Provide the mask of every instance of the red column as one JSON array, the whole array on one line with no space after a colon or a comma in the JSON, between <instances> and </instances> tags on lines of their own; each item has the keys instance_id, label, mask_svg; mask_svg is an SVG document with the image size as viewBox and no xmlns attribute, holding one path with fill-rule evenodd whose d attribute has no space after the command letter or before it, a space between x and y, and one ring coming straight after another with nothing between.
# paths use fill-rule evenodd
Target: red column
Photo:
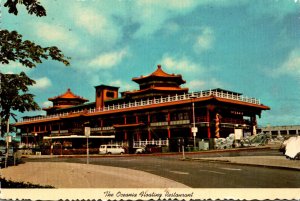
<instances>
[{"instance_id":1,"label":"red column","mask_svg":"<svg viewBox=\"0 0 300 201\"><path fill-rule=\"evenodd\" d=\"M207 134L209 140L211 137L210 123L210 113L208 108L207 110L207 123L208 121Z\"/></svg>"},{"instance_id":2,"label":"red column","mask_svg":"<svg viewBox=\"0 0 300 201\"><path fill-rule=\"evenodd\" d=\"M167 130L168 132L168 139L172 138L171 137L171 132L169 126Z\"/></svg>"},{"instance_id":3,"label":"red column","mask_svg":"<svg viewBox=\"0 0 300 201\"><path fill-rule=\"evenodd\" d=\"M125 115L124 116L124 124L127 124L127 119Z\"/></svg>"},{"instance_id":4,"label":"red column","mask_svg":"<svg viewBox=\"0 0 300 201\"><path fill-rule=\"evenodd\" d=\"M137 114L136 117L136 123L139 123L139 120Z\"/></svg>"},{"instance_id":5,"label":"red column","mask_svg":"<svg viewBox=\"0 0 300 201\"><path fill-rule=\"evenodd\" d=\"M151 132L149 128L148 131L148 140L151 140Z\"/></svg>"},{"instance_id":6,"label":"red column","mask_svg":"<svg viewBox=\"0 0 300 201\"><path fill-rule=\"evenodd\" d=\"M148 124L150 124L150 114L148 114Z\"/></svg>"},{"instance_id":7,"label":"red column","mask_svg":"<svg viewBox=\"0 0 300 201\"><path fill-rule=\"evenodd\" d=\"M190 128L190 137L193 137L192 128Z\"/></svg>"},{"instance_id":8,"label":"red column","mask_svg":"<svg viewBox=\"0 0 300 201\"><path fill-rule=\"evenodd\" d=\"M127 131L124 131L124 141L128 140L127 139Z\"/></svg>"}]
</instances>

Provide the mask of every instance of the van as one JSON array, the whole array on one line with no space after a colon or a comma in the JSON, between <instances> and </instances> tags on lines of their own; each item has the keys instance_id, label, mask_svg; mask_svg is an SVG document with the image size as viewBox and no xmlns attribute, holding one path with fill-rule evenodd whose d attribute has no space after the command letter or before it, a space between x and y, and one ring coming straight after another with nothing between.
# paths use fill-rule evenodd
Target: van
<instances>
[{"instance_id":1,"label":"van","mask_svg":"<svg viewBox=\"0 0 300 201\"><path fill-rule=\"evenodd\" d=\"M101 145L99 149L99 154L123 154L125 153L125 149L122 146L118 145Z\"/></svg>"}]
</instances>

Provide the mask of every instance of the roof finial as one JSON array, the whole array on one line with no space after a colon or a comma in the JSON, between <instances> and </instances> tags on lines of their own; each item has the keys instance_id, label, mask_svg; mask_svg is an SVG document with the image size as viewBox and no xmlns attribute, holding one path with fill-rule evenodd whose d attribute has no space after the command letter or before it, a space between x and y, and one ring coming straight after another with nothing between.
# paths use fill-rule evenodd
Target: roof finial
<instances>
[{"instance_id":1,"label":"roof finial","mask_svg":"<svg viewBox=\"0 0 300 201\"><path fill-rule=\"evenodd\" d=\"M69 87L67 90L69 93L71 91Z\"/></svg>"},{"instance_id":2,"label":"roof finial","mask_svg":"<svg viewBox=\"0 0 300 201\"><path fill-rule=\"evenodd\" d=\"M160 70L161 68L161 64L158 64L157 66Z\"/></svg>"}]
</instances>

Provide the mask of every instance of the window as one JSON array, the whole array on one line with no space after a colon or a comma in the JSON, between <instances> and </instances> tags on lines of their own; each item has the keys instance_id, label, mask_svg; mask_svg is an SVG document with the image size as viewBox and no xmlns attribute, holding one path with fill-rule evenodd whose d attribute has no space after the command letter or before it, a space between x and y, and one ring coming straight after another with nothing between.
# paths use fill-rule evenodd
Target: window
<instances>
[{"instance_id":1,"label":"window","mask_svg":"<svg viewBox=\"0 0 300 201\"><path fill-rule=\"evenodd\" d=\"M114 92L110 91L108 91L107 93L106 91L106 96L109 98L114 98Z\"/></svg>"}]
</instances>

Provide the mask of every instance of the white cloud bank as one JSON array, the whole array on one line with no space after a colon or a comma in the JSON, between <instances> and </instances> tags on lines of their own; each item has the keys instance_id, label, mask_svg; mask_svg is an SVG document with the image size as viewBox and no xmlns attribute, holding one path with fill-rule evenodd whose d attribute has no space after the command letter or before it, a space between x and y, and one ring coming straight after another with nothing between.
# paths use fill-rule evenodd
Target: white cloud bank
<instances>
[{"instance_id":1,"label":"white cloud bank","mask_svg":"<svg viewBox=\"0 0 300 201\"><path fill-rule=\"evenodd\" d=\"M165 54L159 63L164 67L169 70L175 71L180 73L181 72L204 72L205 70L205 69L201 64L197 63L195 63L190 59L184 56L180 57L173 56L166 54Z\"/></svg>"},{"instance_id":2,"label":"white cloud bank","mask_svg":"<svg viewBox=\"0 0 300 201\"><path fill-rule=\"evenodd\" d=\"M29 68L24 66L20 63L14 61L10 61L10 63L6 65L1 64L1 69L0 69L2 73L7 74L18 74L22 72L26 72L25 73L29 70L31 69Z\"/></svg>"},{"instance_id":3,"label":"white cloud bank","mask_svg":"<svg viewBox=\"0 0 300 201\"><path fill-rule=\"evenodd\" d=\"M201 30L201 34L197 36L196 41L194 45L194 48L195 52L199 53L203 51L211 49L213 46L214 41L215 39L214 32L211 27L202 27Z\"/></svg>"},{"instance_id":4,"label":"white cloud bank","mask_svg":"<svg viewBox=\"0 0 300 201\"><path fill-rule=\"evenodd\" d=\"M281 66L280 66L276 69L274 71L271 75L275 76L286 75L294 76L299 77L300 75L300 49L295 49L293 50L292 50L286 60L283 62Z\"/></svg>"},{"instance_id":5,"label":"white cloud bank","mask_svg":"<svg viewBox=\"0 0 300 201\"><path fill-rule=\"evenodd\" d=\"M110 14L103 12L99 12L96 8L88 7L86 6L89 4L75 4L70 7L70 14L73 19L74 17L74 21L77 26L85 31L92 36L96 37L101 40L105 41L106 44L114 45L120 39L122 35L122 31L121 31L119 26L114 22L113 18L114 17Z\"/></svg>"},{"instance_id":6,"label":"white cloud bank","mask_svg":"<svg viewBox=\"0 0 300 201\"><path fill-rule=\"evenodd\" d=\"M39 89L39 90L48 88L48 87L52 86L52 84L51 80L47 77L43 77L39 78L36 78L38 79L33 78L36 82L36 84L30 87L33 89Z\"/></svg>"},{"instance_id":7,"label":"white cloud bank","mask_svg":"<svg viewBox=\"0 0 300 201\"><path fill-rule=\"evenodd\" d=\"M101 54L96 57L89 62L88 65L90 68L91 69L109 69L117 65L122 61L124 57L128 55L128 51L126 48L118 51L109 52Z\"/></svg>"},{"instance_id":8,"label":"white cloud bank","mask_svg":"<svg viewBox=\"0 0 300 201\"><path fill-rule=\"evenodd\" d=\"M63 45L64 47L75 48L78 44L78 37L69 30L67 28L60 26L52 24L44 23L45 22L40 22L35 24L36 35L40 38L48 42L50 41L51 43L62 46Z\"/></svg>"}]
</instances>

